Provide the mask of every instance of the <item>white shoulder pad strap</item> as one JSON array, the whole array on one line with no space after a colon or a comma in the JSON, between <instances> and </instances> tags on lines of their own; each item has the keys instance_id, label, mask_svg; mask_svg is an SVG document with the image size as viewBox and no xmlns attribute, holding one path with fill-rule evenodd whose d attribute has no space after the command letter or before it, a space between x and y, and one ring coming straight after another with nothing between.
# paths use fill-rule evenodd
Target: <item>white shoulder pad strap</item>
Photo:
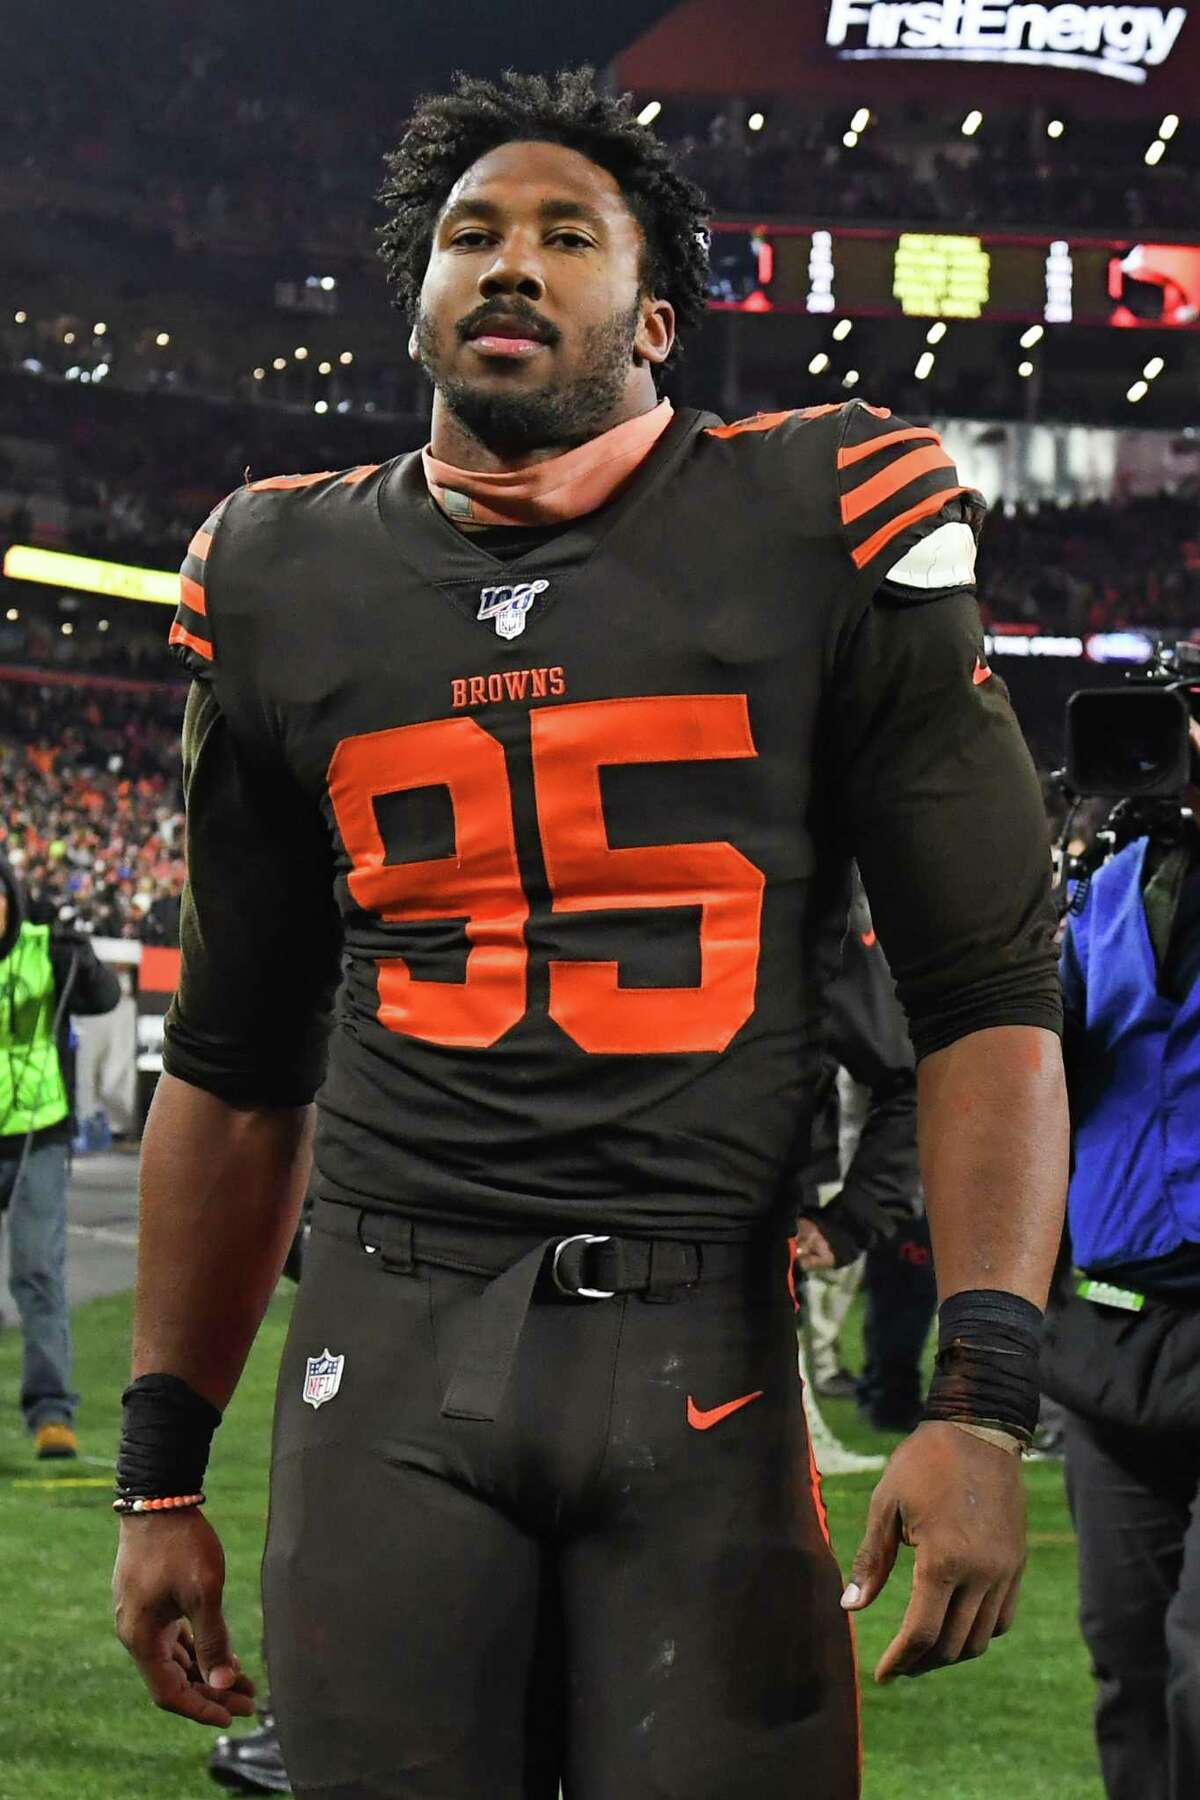
<instances>
[{"instance_id":1,"label":"white shoulder pad strap","mask_svg":"<svg viewBox=\"0 0 1200 1800\"><path fill-rule=\"evenodd\" d=\"M976 543L971 527L962 521L952 521L941 525L908 550L888 572L888 582L920 590L935 590L972 585L975 579Z\"/></svg>"}]
</instances>

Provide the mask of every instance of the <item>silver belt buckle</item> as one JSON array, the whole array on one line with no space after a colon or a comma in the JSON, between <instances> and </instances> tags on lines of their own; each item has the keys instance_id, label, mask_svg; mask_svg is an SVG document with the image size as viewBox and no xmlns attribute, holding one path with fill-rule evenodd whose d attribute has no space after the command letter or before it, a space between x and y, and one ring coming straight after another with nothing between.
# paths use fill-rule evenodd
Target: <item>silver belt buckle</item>
<instances>
[{"instance_id":1,"label":"silver belt buckle","mask_svg":"<svg viewBox=\"0 0 1200 1800\"><path fill-rule=\"evenodd\" d=\"M615 1291L611 1291L582 1287L573 1289L564 1286L559 1277L559 1263L564 1250L573 1244L580 1243L585 1245L598 1244L611 1241L611 1235L579 1234L558 1242L555 1248L552 1264L552 1282L561 1294L571 1297L580 1297L595 1300L601 1300L615 1297Z\"/></svg>"}]
</instances>

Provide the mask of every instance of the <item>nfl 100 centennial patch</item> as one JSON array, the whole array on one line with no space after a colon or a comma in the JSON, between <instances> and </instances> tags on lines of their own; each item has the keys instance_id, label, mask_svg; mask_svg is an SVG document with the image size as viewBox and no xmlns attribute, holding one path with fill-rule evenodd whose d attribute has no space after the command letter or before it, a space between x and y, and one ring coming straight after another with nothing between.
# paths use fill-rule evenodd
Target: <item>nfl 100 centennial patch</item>
<instances>
[{"instance_id":1,"label":"nfl 100 centennial patch","mask_svg":"<svg viewBox=\"0 0 1200 1800\"><path fill-rule=\"evenodd\" d=\"M487 587L482 589L477 617L480 620L494 619L496 633L506 640L513 640L525 630L526 616L539 595L547 590L550 584L545 578L528 582Z\"/></svg>"},{"instance_id":2,"label":"nfl 100 centennial patch","mask_svg":"<svg viewBox=\"0 0 1200 1800\"><path fill-rule=\"evenodd\" d=\"M336 1396L339 1390L346 1359L344 1355L333 1355L327 1347L319 1356L307 1358L303 1394L304 1401L316 1409Z\"/></svg>"}]
</instances>

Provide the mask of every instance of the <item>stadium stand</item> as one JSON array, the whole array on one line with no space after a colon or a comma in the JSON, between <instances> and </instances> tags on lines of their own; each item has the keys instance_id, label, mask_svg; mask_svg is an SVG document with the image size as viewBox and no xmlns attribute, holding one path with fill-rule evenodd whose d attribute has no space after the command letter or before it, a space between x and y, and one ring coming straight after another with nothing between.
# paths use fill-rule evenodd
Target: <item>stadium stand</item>
<instances>
[{"instance_id":1,"label":"stadium stand","mask_svg":"<svg viewBox=\"0 0 1200 1800\"><path fill-rule=\"evenodd\" d=\"M87 687L65 679L16 680L10 670L4 677L4 724L0 736L0 777L6 802L0 821L0 846L25 882L32 903L97 935L164 944L177 938L178 897L183 879L183 815L178 770L180 692L177 686Z\"/></svg>"}]
</instances>

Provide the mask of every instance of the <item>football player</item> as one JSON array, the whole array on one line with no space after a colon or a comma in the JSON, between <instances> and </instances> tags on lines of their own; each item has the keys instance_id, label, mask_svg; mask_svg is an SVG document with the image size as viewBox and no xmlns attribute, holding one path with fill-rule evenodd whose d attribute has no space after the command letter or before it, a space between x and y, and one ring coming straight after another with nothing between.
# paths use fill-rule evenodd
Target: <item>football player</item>
<instances>
[{"instance_id":1,"label":"football player","mask_svg":"<svg viewBox=\"0 0 1200 1800\"><path fill-rule=\"evenodd\" d=\"M971 578L981 507L930 430L856 401L727 422L665 399L662 378L706 303L703 199L631 111L579 72L471 80L420 104L387 170L383 259L434 397L428 447L377 466L253 480L221 504L191 542L172 642L195 676L184 727L189 859L181 975L145 1145L134 1354L118 1471L120 1634L160 1706L214 1726L252 1709L223 1618L221 1547L201 1508L206 1458L292 1239L316 1121L313 1232L280 1371L264 1586L267 1653L288 1772L307 1800L393 1795L591 1800L784 1796L845 1800L859 1788L851 1613L875 1600L904 1541L915 1549L912 1599L876 1676L914 1675L978 1655L1012 1622L1024 1552L1020 1453L1036 1419L1036 1336L1060 1233L1066 1140L1052 915L1038 784L1002 685L988 670ZM818 945L841 934L855 855L912 1026L941 1301L939 1367L921 1425L890 1460L844 1592L809 1469L783 1212L819 1036Z\"/></svg>"}]
</instances>

